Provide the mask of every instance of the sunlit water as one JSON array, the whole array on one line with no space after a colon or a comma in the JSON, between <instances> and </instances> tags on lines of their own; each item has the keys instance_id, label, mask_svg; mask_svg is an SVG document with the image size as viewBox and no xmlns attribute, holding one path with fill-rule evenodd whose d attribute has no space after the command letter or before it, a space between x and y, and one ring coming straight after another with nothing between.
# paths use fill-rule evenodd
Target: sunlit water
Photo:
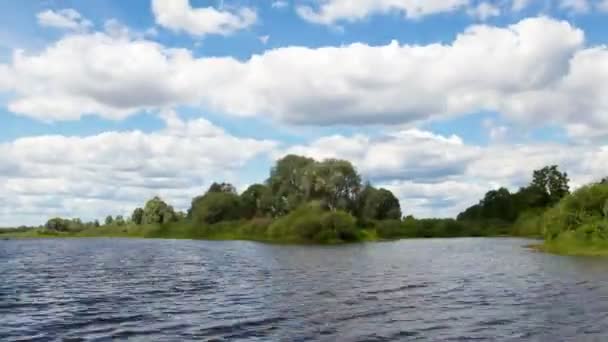
<instances>
[{"instance_id":1,"label":"sunlit water","mask_svg":"<svg viewBox=\"0 0 608 342\"><path fill-rule=\"evenodd\" d=\"M608 336L608 259L562 257L536 253L522 247L531 241L515 239L448 239L418 240L325 247L305 246L280 246L246 242L222 242L154 240L83 239L65 240L0 241L0 341L35 340L110 340L115 339L175 341L189 340L240 341L315 341L480 340L503 341L533 340L538 341L605 341Z\"/></svg>"}]
</instances>

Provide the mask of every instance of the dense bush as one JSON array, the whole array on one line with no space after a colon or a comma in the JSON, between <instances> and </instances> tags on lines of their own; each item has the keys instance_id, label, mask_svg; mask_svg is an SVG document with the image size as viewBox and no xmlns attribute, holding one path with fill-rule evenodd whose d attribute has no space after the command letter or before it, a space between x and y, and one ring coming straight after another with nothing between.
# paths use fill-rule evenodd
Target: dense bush
<instances>
[{"instance_id":1,"label":"dense bush","mask_svg":"<svg viewBox=\"0 0 608 342\"><path fill-rule=\"evenodd\" d=\"M269 226L268 231L268 236L273 239L282 240L299 240L313 242L341 242L356 241L360 239L356 224L356 219L351 215L342 211L323 211L319 203L313 203L302 206L285 216L278 219Z\"/></svg>"},{"instance_id":2,"label":"dense bush","mask_svg":"<svg viewBox=\"0 0 608 342\"><path fill-rule=\"evenodd\" d=\"M193 222L197 224L213 224L223 221L238 220L241 216L241 204L239 196L230 192L209 192L201 197L195 199L192 204L191 213Z\"/></svg>"},{"instance_id":3,"label":"dense bush","mask_svg":"<svg viewBox=\"0 0 608 342\"><path fill-rule=\"evenodd\" d=\"M552 240L558 238L561 234L570 233L569 236L581 240L608 239L608 184L603 184L599 183L582 187L570 195L566 197L556 206L545 213L542 224L544 236L548 240Z\"/></svg>"},{"instance_id":4,"label":"dense bush","mask_svg":"<svg viewBox=\"0 0 608 342\"><path fill-rule=\"evenodd\" d=\"M164 224L177 221L177 216L173 208L158 197L155 197L148 201L143 209L141 220L142 224Z\"/></svg>"}]
</instances>

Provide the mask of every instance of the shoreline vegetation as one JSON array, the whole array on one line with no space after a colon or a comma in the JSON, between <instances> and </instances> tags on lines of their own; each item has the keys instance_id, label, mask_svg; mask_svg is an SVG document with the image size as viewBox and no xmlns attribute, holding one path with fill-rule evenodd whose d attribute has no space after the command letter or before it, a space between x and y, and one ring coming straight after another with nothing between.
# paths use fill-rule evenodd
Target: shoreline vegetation
<instances>
[{"instance_id":1,"label":"shoreline vegetation","mask_svg":"<svg viewBox=\"0 0 608 342\"><path fill-rule=\"evenodd\" d=\"M239 195L230 183L213 183L205 193L194 198L187 212L179 212L158 197L151 198L142 208L136 208L129 218L108 216L102 224L97 221L85 222L77 218L52 218L43 226L0 230L0 239L18 238L90 237L170 238L220 240L246 240L276 243L313 243L330 244L410 238L460 237L490 237L503 236L545 238L543 244L531 246L537 250L556 254L608 256L608 179L584 186L570 194L568 175L553 165L534 171L531 183L512 194L506 187L488 191L479 203L468 208L453 219L419 219L412 216L403 216L399 201L391 191L364 183L351 162L335 159L319 161L300 156L289 155L277 161L265 183L252 185Z\"/></svg>"}]
</instances>

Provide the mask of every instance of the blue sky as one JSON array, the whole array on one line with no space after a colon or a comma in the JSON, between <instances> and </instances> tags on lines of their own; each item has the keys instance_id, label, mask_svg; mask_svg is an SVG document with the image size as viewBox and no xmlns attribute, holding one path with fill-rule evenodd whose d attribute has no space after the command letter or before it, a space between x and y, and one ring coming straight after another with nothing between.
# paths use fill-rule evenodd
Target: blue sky
<instances>
[{"instance_id":1,"label":"blue sky","mask_svg":"<svg viewBox=\"0 0 608 342\"><path fill-rule=\"evenodd\" d=\"M100 218L109 214L126 214L151 196L160 195L180 209L186 209L191 198L203 192L210 182L228 180L240 189L265 179L274 160L290 152L318 158L345 158L352 161L365 178L394 191L400 198L404 213L419 216L452 216L475 202L489 189L505 185L513 190L527 182L533 169L555 163L570 174L574 187L606 176L608 121L608 55L605 24L608 14L608 0L511 0L489 1L459 0L359 0L257 1L152 0L112 1L23 0L0 2L0 226L42 223L49 216Z\"/></svg>"}]
</instances>

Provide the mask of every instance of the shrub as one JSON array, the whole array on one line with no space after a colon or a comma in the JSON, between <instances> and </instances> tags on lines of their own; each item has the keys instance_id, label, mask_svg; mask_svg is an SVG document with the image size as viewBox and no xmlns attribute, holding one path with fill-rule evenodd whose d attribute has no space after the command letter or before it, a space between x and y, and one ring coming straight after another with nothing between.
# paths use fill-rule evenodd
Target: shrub
<instances>
[{"instance_id":1,"label":"shrub","mask_svg":"<svg viewBox=\"0 0 608 342\"><path fill-rule=\"evenodd\" d=\"M608 221L608 184L592 184L581 188L561 200L557 205L546 212L542 220L542 230L544 235L547 240L557 239L562 234L569 232L574 232L569 236L581 241L598 240L607 239Z\"/></svg>"},{"instance_id":2,"label":"shrub","mask_svg":"<svg viewBox=\"0 0 608 342\"><path fill-rule=\"evenodd\" d=\"M299 241L318 242L322 243L343 241L358 241L359 237L355 218L346 212L340 211L327 212L322 210L318 203L308 203L298 208L287 215L273 222L268 229L268 236L273 239Z\"/></svg>"},{"instance_id":3,"label":"shrub","mask_svg":"<svg viewBox=\"0 0 608 342\"><path fill-rule=\"evenodd\" d=\"M210 192L205 195L194 200L191 209L193 221L198 224L212 224L224 221L237 220L240 216L240 200L237 194L222 192Z\"/></svg>"}]
</instances>

